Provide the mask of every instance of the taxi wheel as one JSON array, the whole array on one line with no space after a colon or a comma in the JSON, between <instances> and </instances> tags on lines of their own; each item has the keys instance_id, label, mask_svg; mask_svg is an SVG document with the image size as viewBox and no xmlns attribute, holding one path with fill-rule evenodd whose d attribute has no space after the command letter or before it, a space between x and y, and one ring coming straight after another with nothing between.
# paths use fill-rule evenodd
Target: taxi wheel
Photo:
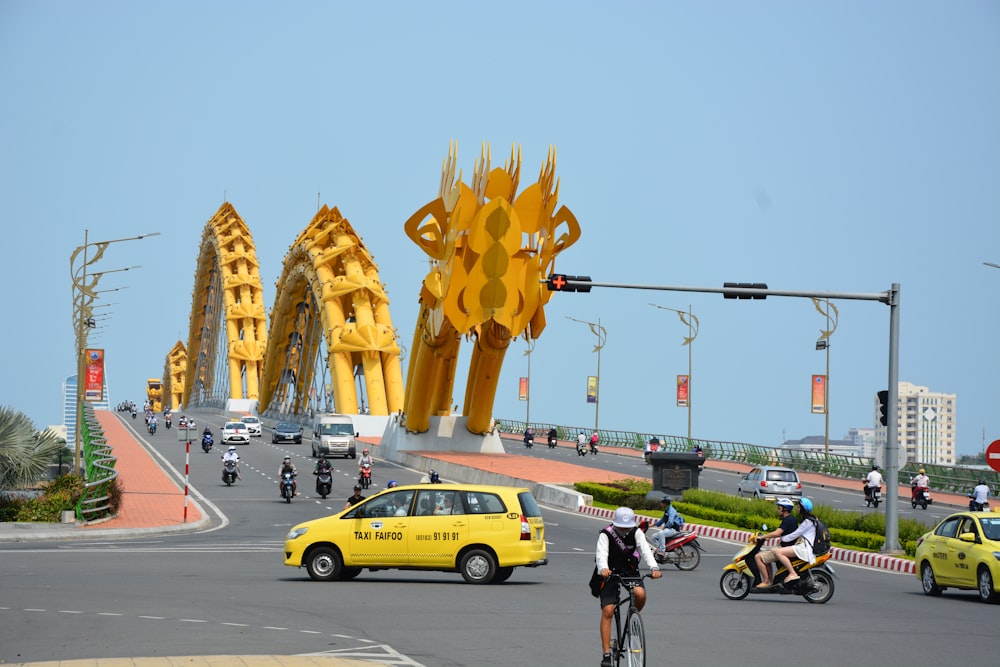
<instances>
[{"instance_id":1,"label":"taxi wheel","mask_svg":"<svg viewBox=\"0 0 1000 667\"><path fill-rule=\"evenodd\" d=\"M501 583L509 579L513 572L515 567L502 567L497 569L497 573L492 581L492 583L496 584Z\"/></svg>"},{"instance_id":2,"label":"taxi wheel","mask_svg":"<svg viewBox=\"0 0 1000 667\"><path fill-rule=\"evenodd\" d=\"M316 581L329 581L340 578L344 569L343 562L339 553L334 548L322 546L314 549L309 553L306 564L307 571L312 579Z\"/></svg>"},{"instance_id":3,"label":"taxi wheel","mask_svg":"<svg viewBox=\"0 0 1000 667\"><path fill-rule=\"evenodd\" d=\"M923 591L925 595L934 596L941 596L942 590L936 583L932 568L928 562L924 562L921 567L921 582Z\"/></svg>"},{"instance_id":4,"label":"taxi wheel","mask_svg":"<svg viewBox=\"0 0 1000 667\"><path fill-rule=\"evenodd\" d=\"M977 577L978 591L980 599L984 602L989 603L995 603L1000 601L1000 597L995 590L992 576L989 570L986 566L980 566Z\"/></svg>"},{"instance_id":5,"label":"taxi wheel","mask_svg":"<svg viewBox=\"0 0 1000 667\"><path fill-rule=\"evenodd\" d=\"M343 581L351 580L355 578L362 572L362 568L348 567L343 567L339 579Z\"/></svg>"},{"instance_id":6,"label":"taxi wheel","mask_svg":"<svg viewBox=\"0 0 1000 667\"><path fill-rule=\"evenodd\" d=\"M467 583L482 584L491 582L497 574L497 564L494 556L488 551L481 549L472 549L462 557L459 568L463 577Z\"/></svg>"}]
</instances>

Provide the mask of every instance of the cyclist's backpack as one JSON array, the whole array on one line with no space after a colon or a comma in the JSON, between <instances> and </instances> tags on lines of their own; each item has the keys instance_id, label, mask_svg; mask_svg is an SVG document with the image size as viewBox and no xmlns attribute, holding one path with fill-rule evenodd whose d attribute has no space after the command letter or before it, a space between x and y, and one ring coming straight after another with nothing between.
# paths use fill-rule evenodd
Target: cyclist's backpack
<instances>
[{"instance_id":1,"label":"cyclist's backpack","mask_svg":"<svg viewBox=\"0 0 1000 667\"><path fill-rule=\"evenodd\" d=\"M813 517L812 520L815 527L815 536L812 548L814 555L823 555L830 551L831 547L831 540L829 530L825 523L820 519Z\"/></svg>"}]
</instances>

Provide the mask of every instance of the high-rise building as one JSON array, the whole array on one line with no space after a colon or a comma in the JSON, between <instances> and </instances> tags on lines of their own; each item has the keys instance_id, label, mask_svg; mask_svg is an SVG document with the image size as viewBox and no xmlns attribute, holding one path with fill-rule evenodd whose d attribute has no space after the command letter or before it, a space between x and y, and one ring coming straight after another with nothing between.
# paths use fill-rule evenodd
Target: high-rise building
<instances>
[{"instance_id":1,"label":"high-rise building","mask_svg":"<svg viewBox=\"0 0 1000 667\"><path fill-rule=\"evenodd\" d=\"M76 422L77 376L72 375L67 377L63 385L63 402L64 424L66 431L66 446L75 450ZM104 373L103 401L91 402L93 409L109 410L110 401L107 383L107 374Z\"/></svg>"},{"instance_id":2,"label":"high-rise building","mask_svg":"<svg viewBox=\"0 0 1000 667\"><path fill-rule=\"evenodd\" d=\"M954 465L956 456L956 395L932 392L926 387L914 385L908 382L898 382L897 422L898 428L899 464L907 462ZM887 438L887 427L880 424L878 419L879 403L876 395L874 402L875 408L875 440L878 451L883 453Z\"/></svg>"}]
</instances>

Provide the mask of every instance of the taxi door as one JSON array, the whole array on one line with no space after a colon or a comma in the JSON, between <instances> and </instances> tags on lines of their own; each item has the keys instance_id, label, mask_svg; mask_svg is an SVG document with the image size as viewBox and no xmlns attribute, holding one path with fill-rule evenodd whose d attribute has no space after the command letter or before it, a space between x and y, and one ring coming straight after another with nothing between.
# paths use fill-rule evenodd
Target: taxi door
<instances>
[{"instance_id":1,"label":"taxi door","mask_svg":"<svg viewBox=\"0 0 1000 667\"><path fill-rule=\"evenodd\" d=\"M963 517L962 521L955 536L948 539L948 560L951 570L949 578L954 584L970 587L976 587L976 563L973 551L976 547L976 541L969 542L960 539L962 534L970 533L975 537L980 537L975 522L971 517Z\"/></svg>"},{"instance_id":2,"label":"taxi door","mask_svg":"<svg viewBox=\"0 0 1000 667\"><path fill-rule=\"evenodd\" d=\"M469 530L469 517L460 491L429 488L418 490L411 520L409 545L413 565L431 567L454 567L457 553L468 542Z\"/></svg>"},{"instance_id":3,"label":"taxi door","mask_svg":"<svg viewBox=\"0 0 1000 667\"><path fill-rule=\"evenodd\" d=\"M408 549L410 538L410 520L408 507L414 493L413 489L395 492L381 495L358 505L354 511L354 518L348 520L352 523L348 541L351 564L358 566L378 567L406 566L409 562Z\"/></svg>"}]
</instances>

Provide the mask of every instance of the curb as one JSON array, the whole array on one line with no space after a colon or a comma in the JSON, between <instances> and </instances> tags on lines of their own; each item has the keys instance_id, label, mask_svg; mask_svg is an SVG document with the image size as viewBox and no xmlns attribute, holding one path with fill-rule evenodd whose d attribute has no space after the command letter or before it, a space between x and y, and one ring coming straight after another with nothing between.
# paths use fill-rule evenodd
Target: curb
<instances>
[{"instance_id":1,"label":"curb","mask_svg":"<svg viewBox=\"0 0 1000 667\"><path fill-rule=\"evenodd\" d=\"M831 550L831 560L862 565L899 573L915 575L916 570L914 561L897 557L867 552L854 551L833 546ZM700 536L715 538L727 541L747 543L750 539L752 532L738 529L728 529L689 523L684 525ZM582 514L609 519L614 515L612 510L590 506L584 506L578 511Z\"/></svg>"}]
</instances>

